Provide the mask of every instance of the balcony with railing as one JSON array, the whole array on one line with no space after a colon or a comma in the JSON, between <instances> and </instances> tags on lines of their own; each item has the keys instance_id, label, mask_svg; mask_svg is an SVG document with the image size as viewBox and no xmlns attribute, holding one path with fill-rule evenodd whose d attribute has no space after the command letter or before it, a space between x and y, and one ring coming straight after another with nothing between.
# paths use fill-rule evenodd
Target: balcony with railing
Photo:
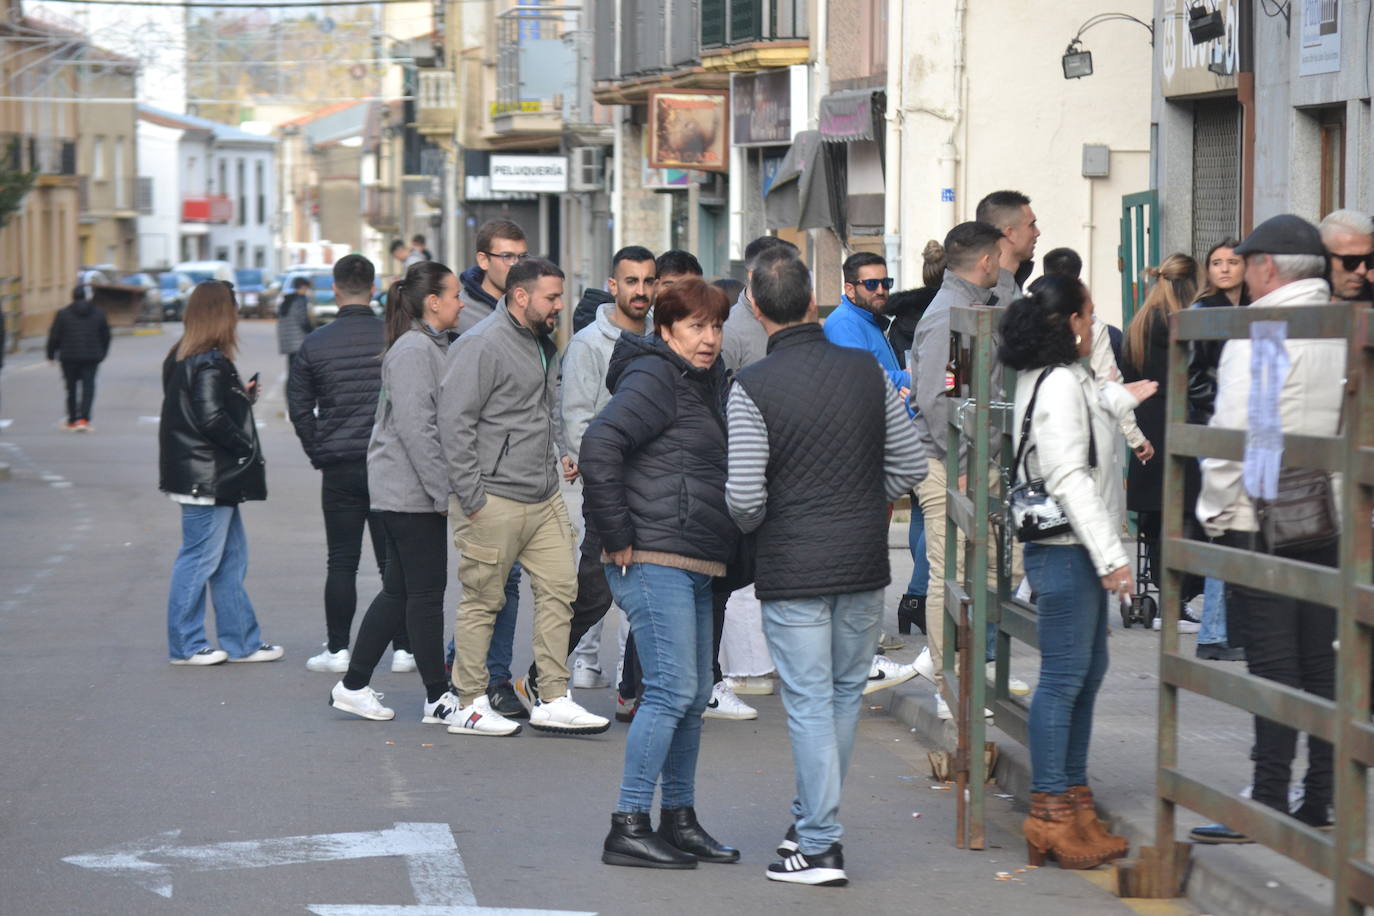
<instances>
[{"instance_id":1,"label":"balcony with railing","mask_svg":"<svg viewBox=\"0 0 1374 916\"><path fill-rule=\"evenodd\" d=\"M37 172L39 176L75 176L77 172L76 142L72 140L15 133L0 132L0 156L4 156L7 164L14 169Z\"/></svg>"},{"instance_id":2,"label":"balcony with railing","mask_svg":"<svg viewBox=\"0 0 1374 916\"><path fill-rule=\"evenodd\" d=\"M94 179L88 176L81 176L79 180L79 204L81 215L91 217L103 217L132 218L138 215L139 178L129 176L100 179Z\"/></svg>"},{"instance_id":3,"label":"balcony with railing","mask_svg":"<svg viewBox=\"0 0 1374 916\"><path fill-rule=\"evenodd\" d=\"M587 36L575 30L569 16L577 13L577 7L547 6L514 7L497 16L497 60L496 97L489 110L492 133L504 137L523 136L558 136L569 107L575 103L578 86L579 52Z\"/></svg>"},{"instance_id":4,"label":"balcony with railing","mask_svg":"<svg viewBox=\"0 0 1374 916\"><path fill-rule=\"evenodd\" d=\"M456 75L452 70L437 68L425 68L417 71L416 90L416 128L420 134L430 136L450 136L454 131L457 121L457 110Z\"/></svg>"},{"instance_id":5,"label":"balcony with railing","mask_svg":"<svg viewBox=\"0 0 1374 916\"><path fill-rule=\"evenodd\" d=\"M393 188L383 185L367 185L362 188L362 215L370 227L383 232L395 232L399 230L399 209L397 203L397 193Z\"/></svg>"},{"instance_id":6,"label":"balcony with railing","mask_svg":"<svg viewBox=\"0 0 1374 916\"><path fill-rule=\"evenodd\" d=\"M744 71L806 63L809 55L808 0L700 0L702 63L707 69Z\"/></svg>"}]
</instances>

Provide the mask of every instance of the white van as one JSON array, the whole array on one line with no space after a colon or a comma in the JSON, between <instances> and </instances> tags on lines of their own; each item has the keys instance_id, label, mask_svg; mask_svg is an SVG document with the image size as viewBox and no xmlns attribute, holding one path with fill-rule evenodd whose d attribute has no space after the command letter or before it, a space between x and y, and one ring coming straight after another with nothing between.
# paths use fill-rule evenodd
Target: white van
<instances>
[{"instance_id":1,"label":"white van","mask_svg":"<svg viewBox=\"0 0 1374 916\"><path fill-rule=\"evenodd\" d=\"M190 261L178 263L171 268L172 271L184 274L190 278L194 284L209 280L220 280L233 285L236 281L235 270L229 262L220 260L207 260L203 261Z\"/></svg>"}]
</instances>

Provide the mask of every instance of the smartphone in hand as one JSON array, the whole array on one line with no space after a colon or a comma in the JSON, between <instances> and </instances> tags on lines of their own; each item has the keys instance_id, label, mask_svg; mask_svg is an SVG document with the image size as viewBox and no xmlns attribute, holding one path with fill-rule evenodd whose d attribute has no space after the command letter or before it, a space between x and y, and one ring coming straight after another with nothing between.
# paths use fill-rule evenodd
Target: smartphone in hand
<instances>
[{"instance_id":1,"label":"smartphone in hand","mask_svg":"<svg viewBox=\"0 0 1374 916\"><path fill-rule=\"evenodd\" d=\"M251 402L256 402L260 389L260 373L255 372L248 381L246 388Z\"/></svg>"}]
</instances>

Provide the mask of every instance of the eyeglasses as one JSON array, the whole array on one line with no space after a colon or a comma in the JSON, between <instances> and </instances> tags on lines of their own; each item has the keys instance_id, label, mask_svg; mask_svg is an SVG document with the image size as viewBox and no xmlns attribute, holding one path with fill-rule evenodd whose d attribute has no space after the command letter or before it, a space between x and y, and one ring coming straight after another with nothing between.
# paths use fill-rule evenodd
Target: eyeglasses
<instances>
[{"instance_id":1,"label":"eyeglasses","mask_svg":"<svg viewBox=\"0 0 1374 916\"><path fill-rule=\"evenodd\" d=\"M879 279L867 279L858 281L853 285L860 285L870 292L876 292L880 287L885 290L890 290L894 284L894 279L890 277L886 277Z\"/></svg>"},{"instance_id":2,"label":"eyeglasses","mask_svg":"<svg viewBox=\"0 0 1374 916\"><path fill-rule=\"evenodd\" d=\"M1368 271L1374 271L1374 251L1366 254L1346 255L1331 255L1332 258L1340 261L1344 270L1348 272L1353 272L1357 270L1362 263Z\"/></svg>"},{"instance_id":3,"label":"eyeglasses","mask_svg":"<svg viewBox=\"0 0 1374 916\"><path fill-rule=\"evenodd\" d=\"M512 265L531 256L527 253L521 253L507 252L498 254L490 251L486 251L481 253L488 254L488 257L499 259L508 265Z\"/></svg>"}]
</instances>

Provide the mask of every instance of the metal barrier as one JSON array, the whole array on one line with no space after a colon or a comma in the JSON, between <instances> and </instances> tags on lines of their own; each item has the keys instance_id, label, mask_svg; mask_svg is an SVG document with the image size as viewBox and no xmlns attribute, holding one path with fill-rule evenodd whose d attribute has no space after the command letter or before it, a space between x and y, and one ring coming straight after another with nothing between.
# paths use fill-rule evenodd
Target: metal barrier
<instances>
[{"instance_id":1,"label":"metal barrier","mask_svg":"<svg viewBox=\"0 0 1374 916\"><path fill-rule=\"evenodd\" d=\"M1374 765L1374 728L1370 723L1371 635L1374 624L1374 536L1370 522L1374 504L1374 400L1367 395L1374 378L1374 321L1369 307L1344 304L1308 307L1185 310L1172 317L1161 595L1162 610L1155 846L1144 849L1136 863L1122 867L1118 884L1129 896L1176 897L1190 844L1176 842L1175 808L1180 805L1219 821L1336 882L1332 913L1355 914L1374 904L1374 870L1366 851L1368 769ZM1261 321L1286 322L1288 339L1343 339L1348 341L1343 432L1337 437L1284 435L1283 466L1344 473L1343 528L1337 569L1269 556L1258 564L1253 553L1183 538L1185 466L1201 456L1242 460L1245 448L1245 431L1188 425L1185 421L1189 346L1192 341L1249 338L1251 324ZM1188 572L1277 593L1303 594L1337 609L1339 645L1335 702L1261 678L1204 664L1180 653L1177 626L1182 578ZM1179 767L1178 721L1180 690L1209 697L1333 743L1336 823L1334 834L1321 832L1262 804L1237 797L1184 774Z\"/></svg>"}]
</instances>

